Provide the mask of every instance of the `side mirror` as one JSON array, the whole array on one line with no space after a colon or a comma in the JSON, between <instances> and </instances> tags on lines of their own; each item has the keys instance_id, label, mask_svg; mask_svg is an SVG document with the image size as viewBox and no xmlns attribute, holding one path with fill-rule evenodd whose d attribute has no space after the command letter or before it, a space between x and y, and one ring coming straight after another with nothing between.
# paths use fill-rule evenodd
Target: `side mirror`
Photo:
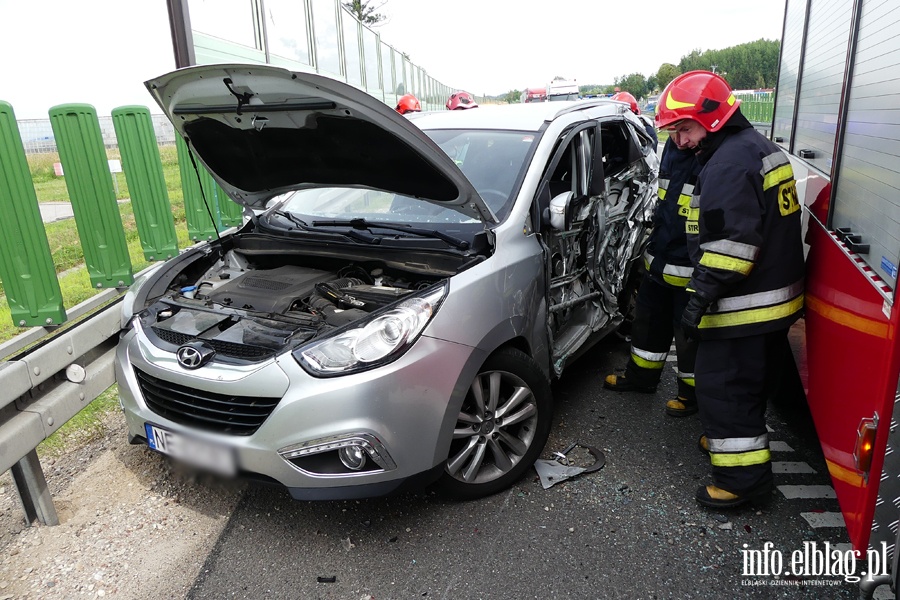
<instances>
[{"instance_id":1,"label":"side mirror","mask_svg":"<svg viewBox=\"0 0 900 600\"><path fill-rule=\"evenodd\" d=\"M575 194L571 191L567 191L556 196L550 201L549 212L549 220L552 227L560 231L567 231L571 225L571 212L570 207Z\"/></svg>"}]
</instances>

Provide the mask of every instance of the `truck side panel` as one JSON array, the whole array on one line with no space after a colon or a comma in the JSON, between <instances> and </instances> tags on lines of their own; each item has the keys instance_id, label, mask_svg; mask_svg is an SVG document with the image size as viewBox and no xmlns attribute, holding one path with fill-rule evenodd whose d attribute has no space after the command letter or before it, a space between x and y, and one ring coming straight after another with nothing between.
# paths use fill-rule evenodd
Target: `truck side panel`
<instances>
[{"instance_id":1,"label":"truck side panel","mask_svg":"<svg viewBox=\"0 0 900 600\"><path fill-rule=\"evenodd\" d=\"M894 412L900 369L900 346L897 339L900 310L895 296L900 258L900 115L895 102L900 93L900 41L894 33L900 28L900 14L895 3L872 0L787 0L772 138L790 154L800 194L805 200L808 222L807 298L805 323L805 382L808 402L854 549L864 551L886 541L893 552L900 514L900 433ZM861 470L854 455L860 424L865 418L878 422L870 470Z\"/></svg>"},{"instance_id":2,"label":"truck side panel","mask_svg":"<svg viewBox=\"0 0 900 600\"><path fill-rule=\"evenodd\" d=\"M888 527L882 527L876 539L869 539L875 508L897 386L898 358L896 334L898 314L885 315L885 300L873 284L872 276L838 238L813 217L809 221L806 238L808 243L805 330L806 381L807 397L820 442L854 548L865 551L868 545L884 540L892 545L894 541ZM859 423L864 419L877 417L878 425L872 464L868 477L857 469L854 457ZM811 205L827 199L831 192L829 184L817 190L807 187ZM892 498L887 498L887 504L897 516ZM795 169L802 175L802 166Z\"/></svg>"}]
</instances>

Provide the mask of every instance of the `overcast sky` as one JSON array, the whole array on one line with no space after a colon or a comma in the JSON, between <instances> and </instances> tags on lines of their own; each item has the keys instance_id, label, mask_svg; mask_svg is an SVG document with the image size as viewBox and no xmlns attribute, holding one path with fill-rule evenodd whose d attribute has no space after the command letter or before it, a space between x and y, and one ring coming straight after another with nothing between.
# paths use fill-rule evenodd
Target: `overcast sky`
<instances>
[{"instance_id":1,"label":"overcast sky","mask_svg":"<svg viewBox=\"0 0 900 600\"><path fill-rule=\"evenodd\" d=\"M441 82L480 95L496 95L514 89L542 86L556 75L576 79L579 84L612 84L615 78L637 72L647 76L654 74L663 62L677 64L680 58L694 50L720 49L759 39L781 40L785 0L744 0L736 2L674 2L666 0L484 0L477 2L453 2L429 0L388 0L380 12L390 16L390 22L376 28L385 42L409 54L412 60Z\"/></svg>"},{"instance_id":2,"label":"overcast sky","mask_svg":"<svg viewBox=\"0 0 900 600\"><path fill-rule=\"evenodd\" d=\"M449 2L445 0L389 0L379 11L389 16L389 22L376 28L385 42L402 51L441 83L477 94L496 95L514 89L540 86L556 75L576 79L579 84L611 84L615 78L637 72L649 77L663 62L675 62L693 50L719 49L758 39L780 40L785 0L755 0L725 3L676 3L660 0L615 1L611 0L483 0L476 2ZM49 107L63 103L90 103L101 116L108 115L114 107L137 103L158 112L142 82L175 68L165 0L0 0L0 99L11 103L18 119L46 118Z\"/></svg>"}]
</instances>

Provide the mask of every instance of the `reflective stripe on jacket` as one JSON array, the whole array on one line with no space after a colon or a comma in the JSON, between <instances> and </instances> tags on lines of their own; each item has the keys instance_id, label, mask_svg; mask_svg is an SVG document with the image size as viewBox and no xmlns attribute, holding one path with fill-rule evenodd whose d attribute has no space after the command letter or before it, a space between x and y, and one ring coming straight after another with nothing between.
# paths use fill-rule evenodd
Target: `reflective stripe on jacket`
<instances>
[{"instance_id":1,"label":"reflective stripe on jacket","mask_svg":"<svg viewBox=\"0 0 900 600\"><path fill-rule=\"evenodd\" d=\"M804 263L801 234L801 212L791 165L786 155L773 143L751 128L725 132L712 148L698 156L703 167L689 207L686 225L688 244L695 267L689 288L713 302L699 324L704 338L717 339L761 334L787 327L800 316L803 306Z\"/></svg>"},{"instance_id":2,"label":"reflective stripe on jacket","mask_svg":"<svg viewBox=\"0 0 900 600\"><path fill-rule=\"evenodd\" d=\"M649 274L657 281L670 286L684 288L690 279L693 270L685 236L685 221L690 200L694 190L694 184L700 171L700 166L692 150L679 150L672 140L667 140L663 150L660 167L658 197L659 195L653 222L654 226L644 257L645 266Z\"/></svg>"}]
</instances>

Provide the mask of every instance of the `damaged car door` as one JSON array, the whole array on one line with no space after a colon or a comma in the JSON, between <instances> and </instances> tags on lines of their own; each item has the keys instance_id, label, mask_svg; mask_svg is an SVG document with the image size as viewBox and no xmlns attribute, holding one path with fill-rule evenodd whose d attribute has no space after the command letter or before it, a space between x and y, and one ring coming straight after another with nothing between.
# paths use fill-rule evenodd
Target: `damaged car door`
<instances>
[{"instance_id":1,"label":"damaged car door","mask_svg":"<svg viewBox=\"0 0 900 600\"><path fill-rule=\"evenodd\" d=\"M569 130L559 141L555 154L548 166L535 203L536 219L546 257L545 265L549 299L548 329L551 341L554 373L558 376L570 361L623 322L627 312L630 275L646 244L647 228L653 209L655 175L651 167L655 157L626 120L614 120L584 123Z\"/></svg>"}]
</instances>

